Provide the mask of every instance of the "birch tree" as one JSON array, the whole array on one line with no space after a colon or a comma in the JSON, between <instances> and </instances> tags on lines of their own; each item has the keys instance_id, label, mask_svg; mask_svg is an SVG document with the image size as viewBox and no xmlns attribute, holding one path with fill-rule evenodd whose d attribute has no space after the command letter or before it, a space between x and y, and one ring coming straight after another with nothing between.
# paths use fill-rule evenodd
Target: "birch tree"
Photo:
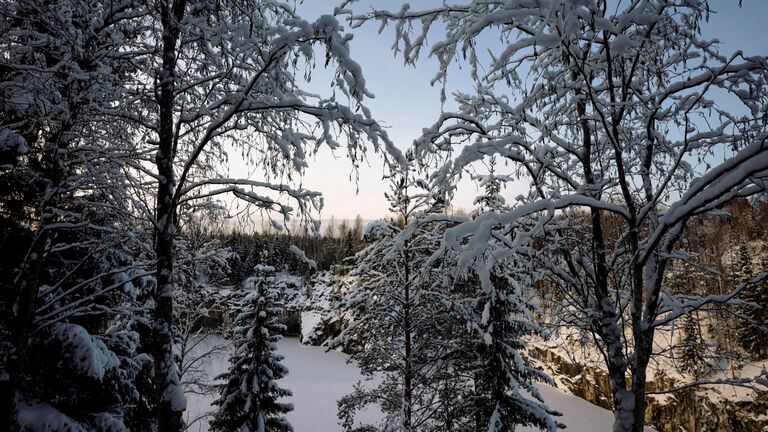
<instances>
[{"instance_id":1,"label":"birch tree","mask_svg":"<svg viewBox=\"0 0 768 432\"><path fill-rule=\"evenodd\" d=\"M699 29L711 11L706 1L637 1L615 4L603 0L576 2L473 1L445 4L431 9L411 10L406 4L398 11L377 10L366 14L355 14L349 1L336 12L346 15L354 26L370 21L395 25L395 49L409 65L425 54L437 59L439 66L433 82L445 83L453 61L465 61L477 87L474 93L454 92L458 110L444 113L417 141L417 159L433 163L432 186L451 191L466 167L490 155L511 163L513 174L531 181L530 192L503 213L482 215L447 231L444 247L462 251L465 266L491 246L495 253L522 252L539 261L564 292L568 322L592 333L610 376L615 414L614 431L642 431L645 423L647 369L654 352L655 331L694 311L720 307L738 297L746 284L735 285L727 294L714 296L674 295L662 283L668 265L678 258L678 243L691 217L712 211L737 198L762 193L768 168L768 130L766 123L768 60L739 51L726 56L715 41L702 39ZM512 238L496 243L500 231L524 218L533 218L535 223ZM482 35L502 41L499 49L483 45ZM606 220L617 221L619 229L608 231ZM765 279L764 272L751 280L753 284Z\"/></svg>"},{"instance_id":2,"label":"birch tree","mask_svg":"<svg viewBox=\"0 0 768 432\"><path fill-rule=\"evenodd\" d=\"M180 430L185 403L174 362L172 345L174 258L173 247L180 207L229 193L247 202L251 207L286 220L294 214L307 215L321 206L320 194L292 185L307 165L307 156L323 145L335 150L345 144L349 158L358 163L368 145L385 149L398 160L398 153L361 101L370 96L359 66L349 57L349 38L335 18L326 15L311 23L298 17L289 5L270 0L212 2L205 0L163 0L137 4L136 15L140 17L137 27L144 40L129 51L142 70L124 96L124 103L108 113L133 123L136 136L144 138L138 160L131 165L140 184L152 179L156 192L144 210L154 228L157 286L154 317L154 356L158 429L165 431ZM323 61L334 73L333 94L325 99L300 89L316 61ZM228 153L234 149L263 175L260 180L229 178L225 169ZM323 49L325 56L316 59L318 50Z\"/></svg>"}]
</instances>

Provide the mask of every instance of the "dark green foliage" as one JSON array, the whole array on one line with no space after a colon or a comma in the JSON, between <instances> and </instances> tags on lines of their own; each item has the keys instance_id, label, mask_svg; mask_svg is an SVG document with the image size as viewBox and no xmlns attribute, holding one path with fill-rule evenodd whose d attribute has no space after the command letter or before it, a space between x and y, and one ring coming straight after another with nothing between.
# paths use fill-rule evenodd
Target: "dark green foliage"
<instances>
[{"instance_id":1,"label":"dark green foliage","mask_svg":"<svg viewBox=\"0 0 768 432\"><path fill-rule=\"evenodd\" d=\"M682 320L682 337L676 349L678 360L679 370L698 379L707 371L708 367L704 354L706 347L701 335L699 327L699 321L694 314L688 314Z\"/></svg>"},{"instance_id":2,"label":"dark green foliage","mask_svg":"<svg viewBox=\"0 0 768 432\"><path fill-rule=\"evenodd\" d=\"M750 355L762 359L768 357L768 278L761 283L757 284L748 284L744 289L741 297L746 304L739 308L742 315L742 321L739 327L739 343ZM749 279L752 273L751 269L746 264L751 262L749 254L741 250L746 248L739 247L737 276L742 283ZM764 242L761 249L760 263L768 263L768 244ZM768 271L768 267L763 265L757 270L761 272Z\"/></svg>"},{"instance_id":3,"label":"dark green foliage","mask_svg":"<svg viewBox=\"0 0 768 432\"><path fill-rule=\"evenodd\" d=\"M342 259L348 258L353 256L356 252L356 248L353 229L348 229L344 234L342 240L342 244L341 253Z\"/></svg>"},{"instance_id":4,"label":"dark green foliage","mask_svg":"<svg viewBox=\"0 0 768 432\"><path fill-rule=\"evenodd\" d=\"M230 360L231 365L228 372L220 376L226 383L220 386L221 397L214 403L219 407L211 424L211 431L271 432L288 431L294 430L283 415L292 410L292 405L278 402L279 398L292 395L290 391L279 387L276 381L287 375L287 369L280 363L282 356L276 353L277 343L280 339L279 332L285 328L275 321L281 309L273 307L267 284L267 275L275 270L266 266L258 266L257 276L247 281L245 294L239 309L239 313L235 321L235 351Z\"/></svg>"},{"instance_id":5,"label":"dark green foliage","mask_svg":"<svg viewBox=\"0 0 768 432\"><path fill-rule=\"evenodd\" d=\"M534 307L524 299L522 288L517 280L511 276L511 272L521 272L523 267L513 268L499 269L491 278L492 286L481 288L477 299L482 311L472 324L475 326L476 337L473 364L475 383L474 402L478 411L475 415L481 421L477 426L484 430L496 432L513 432L517 425L533 426L543 430L554 430L558 426L551 416L558 414L546 406L534 383L552 383L547 375L529 365L523 355L525 348L524 338L533 335L541 335L542 330L529 319Z\"/></svg>"}]
</instances>

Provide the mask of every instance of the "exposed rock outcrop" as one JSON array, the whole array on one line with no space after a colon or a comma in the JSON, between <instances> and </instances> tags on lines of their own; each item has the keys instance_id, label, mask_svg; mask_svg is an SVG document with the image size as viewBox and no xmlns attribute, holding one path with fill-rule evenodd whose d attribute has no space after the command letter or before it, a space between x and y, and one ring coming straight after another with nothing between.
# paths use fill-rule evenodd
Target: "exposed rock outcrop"
<instances>
[{"instance_id":1,"label":"exposed rock outcrop","mask_svg":"<svg viewBox=\"0 0 768 432\"><path fill-rule=\"evenodd\" d=\"M728 398L715 388L709 386L685 389L662 395L649 395L646 416L648 424L660 432L747 432L768 431L768 392L755 393L749 398ZM611 392L607 373L601 369L568 360L551 350L540 348L531 348L528 353L534 358L540 361L563 389L594 404L612 410ZM661 375L648 383L649 391L672 388L679 384L673 379Z\"/></svg>"}]
</instances>

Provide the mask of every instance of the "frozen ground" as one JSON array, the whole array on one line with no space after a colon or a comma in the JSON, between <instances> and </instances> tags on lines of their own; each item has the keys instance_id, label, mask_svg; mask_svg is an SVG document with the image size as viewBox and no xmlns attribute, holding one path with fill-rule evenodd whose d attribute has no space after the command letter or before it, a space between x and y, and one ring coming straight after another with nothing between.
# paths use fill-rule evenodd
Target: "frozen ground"
<instances>
[{"instance_id":1,"label":"frozen ground","mask_svg":"<svg viewBox=\"0 0 768 432\"><path fill-rule=\"evenodd\" d=\"M336 416L336 401L342 396L352 390L352 386L362 378L354 364L348 364L346 355L332 351L327 353L323 347L301 345L296 338L287 338L279 343L280 353L285 356L284 363L290 371L289 375L281 382L283 386L293 392L294 411L289 414L288 418L296 432L331 432L340 431ZM574 432L591 432L610 431L613 417L611 412L591 404L577 397L565 394L552 387L542 386L541 391L547 403L553 408L563 413L561 420L567 426L566 430ZM211 410L212 397L197 395L188 395L188 422ZM227 366L227 356L223 355L212 359L208 364L212 376L222 372ZM203 419L190 426L191 431L206 432L208 422ZM209 343L226 344L226 340L212 336ZM375 419L376 413L372 411L362 414L370 420ZM534 431L522 427L519 431Z\"/></svg>"}]
</instances>

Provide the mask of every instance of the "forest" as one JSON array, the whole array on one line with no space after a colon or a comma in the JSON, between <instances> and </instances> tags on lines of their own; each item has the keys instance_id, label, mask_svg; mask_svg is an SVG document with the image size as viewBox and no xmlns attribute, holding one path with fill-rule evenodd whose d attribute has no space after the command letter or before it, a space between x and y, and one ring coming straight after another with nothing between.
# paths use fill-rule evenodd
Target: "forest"
<instances>
[{"instance_id":1,"label":"forest","mask_svg":"<svg viewBox=\"0 0 768 432\"><path fill-rule=\"evenodd\" d=\"M5 0L0 3L0 431L278 431L417 432L482 431L745 432L768 428L768 55L726 46L710 30L729 31L717 8L763 14L760 2L685 0L462 0L399 2L256 0ZM369 71L356 60L361 33L374 38L403 69L426 71L420 86L436 88L435 113L410 142L395 141L398 126L379 119ZM359 202L345 203L356 218L323 214L326 190L314 190L302 181L310 169L333 170L321 154L343 159L361 196L372 165L387 209L371 221L358 215ZM291 376L323 381L317 395ZM470 206L460 200L468 183L477 194ZM416 101L398 101L398 111L419 110ZM315 19L302 18L309 5L322 11ZM331 358L342 373L323 376Z\"/></svg>"}]
</instances>

